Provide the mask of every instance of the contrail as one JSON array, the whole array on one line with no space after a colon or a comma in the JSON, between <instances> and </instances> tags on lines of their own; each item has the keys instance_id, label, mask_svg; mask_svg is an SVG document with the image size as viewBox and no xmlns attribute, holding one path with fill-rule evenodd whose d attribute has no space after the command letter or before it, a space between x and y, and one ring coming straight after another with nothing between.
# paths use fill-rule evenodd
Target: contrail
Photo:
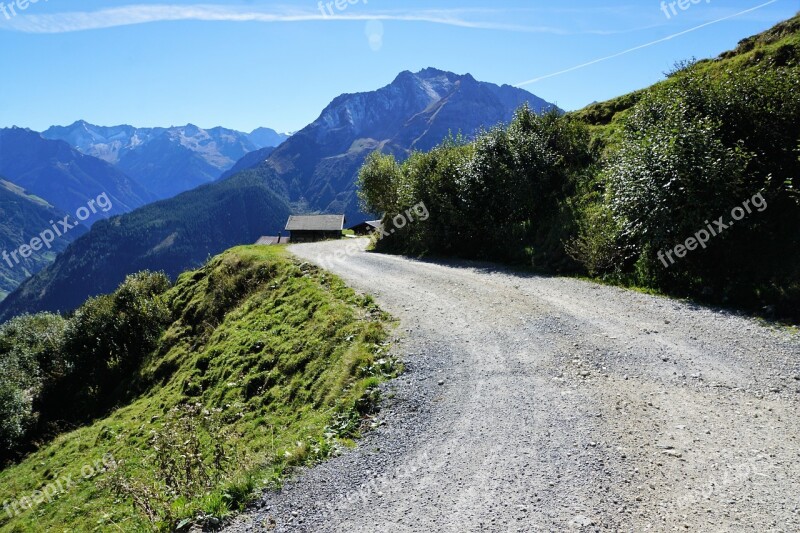
<instances>
[{"instance_id":1,"label":"contrail","mask_svg":"<svg viewBox=\"0 0 800 533\"><path fill-rule=\"evenodd\" d=\"M700 25L636 47L611 55L588 62L563 70L516 84L515 87L521 87L577 70L602 62L612 59L649 47L698 30L714 24L728 20L757 10L777 2L780 0L770 0L770 1L752 8L709 22Z\"/></svg>"}]
</instances>

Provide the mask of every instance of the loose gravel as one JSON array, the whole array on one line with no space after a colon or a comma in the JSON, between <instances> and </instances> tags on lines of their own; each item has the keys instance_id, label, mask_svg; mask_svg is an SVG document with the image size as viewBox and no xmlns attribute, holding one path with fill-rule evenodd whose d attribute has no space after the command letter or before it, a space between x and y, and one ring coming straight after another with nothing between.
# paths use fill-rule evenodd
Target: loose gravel
<instances>
[{"instance_id":1,"label":"loose gravel","mask_svg":"<svg viewBox=\"0 0 800 533\"><path fill-rule=\"evenodd\" d=\"M800 450L798 404L800 397L800 337L785 329L769 328L755 320L686 303L576 280L519 274L493 265L456 262L425 262L358 251L337 261L335 253L359 240L291 246L291 251L302 259L326 266L356 289L372 294L380 306L400 320L395 348L408 371L386 386L378 427L363 438L356 449L317 467L302 470L278 492L266 493L258 504L226 529L231 532L273 531L289 532L751 531L760 533L800 531Z\"/></svg>"}]
</instances>

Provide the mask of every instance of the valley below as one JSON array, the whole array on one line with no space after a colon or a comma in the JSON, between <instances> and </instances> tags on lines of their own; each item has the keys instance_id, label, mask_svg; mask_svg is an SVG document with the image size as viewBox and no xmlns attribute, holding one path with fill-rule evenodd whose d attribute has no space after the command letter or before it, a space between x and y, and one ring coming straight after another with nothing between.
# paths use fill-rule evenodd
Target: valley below
<instances>
[{"instance_id":1,"label":"valley below","mask_svg":"<svg viewBox=\"0 0 800 533\"><path fill-rule=\"evenodd\" d=\"M407 372L384 386L384 404L374 426L354 450L316 467L302 470L277 493L271 492L230 526L227 531L564 531L725 531L784 532L800 530L800 445L797 418L800 383L800 338L788 329L770 327L756 320L679 301L571 279L517 273L491 264L415 260L360 251L337 261L335 254L353 241L295 245L289 250L306 261L324 265L355 288L373 295L378 305L399 320L395 350Z\"/></svg>"}]
</instances>

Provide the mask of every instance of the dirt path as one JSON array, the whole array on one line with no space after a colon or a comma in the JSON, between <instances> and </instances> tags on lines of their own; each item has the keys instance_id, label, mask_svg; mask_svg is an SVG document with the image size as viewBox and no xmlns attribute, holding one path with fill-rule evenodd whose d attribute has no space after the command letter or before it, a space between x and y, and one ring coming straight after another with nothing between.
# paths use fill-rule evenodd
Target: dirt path
<instances>
[{"instance_id":1,"label":"dirt path","mask_svg":"<svg viewBox=\"0 0 800 533\"><path fill-rule=\"evenodd\" d=\"M279 494L267 494L259 509L239 519L229 531L455 532L478 531L800 531L800 338L785 331L767 329L752 320L673 301L569 279L523 276L485 265L429 263L360 252L336 262L334 253L355 241L292 246L295 255L325 265L356 288L374 295L380 306L401 320L398 350L409 371L388 386L380 426L362 441L357 450L302 473Z\"/></svg>"}]
</instances>

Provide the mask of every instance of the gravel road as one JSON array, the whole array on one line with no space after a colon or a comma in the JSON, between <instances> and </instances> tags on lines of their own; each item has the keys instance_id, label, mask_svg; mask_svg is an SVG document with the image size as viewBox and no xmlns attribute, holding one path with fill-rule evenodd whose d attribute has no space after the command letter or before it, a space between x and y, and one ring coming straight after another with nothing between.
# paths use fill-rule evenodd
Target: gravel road
<instances>
[{"instance_id":1,"label":"gravel road","mask_svg":"<svg viewBox=\"0 0 800 533\"><path fill-rule=\"evenodd\" d=\"M359 251L336 261L334 253L363 240L291 246L295 255L328 268L357 289L372 294L381 307L399 319L396 348L408 371L387 386L379 426L360 442L358 448L317 467L302 471L278 493L266 494L256 508L238 519L227 531L392 532L667 531L711 531L800 532L800 336L783 329L771 329L754 320L685 303L575 280L518 274L493 265L455 262L426 262Z\"/></svg>"}]
</instances>

